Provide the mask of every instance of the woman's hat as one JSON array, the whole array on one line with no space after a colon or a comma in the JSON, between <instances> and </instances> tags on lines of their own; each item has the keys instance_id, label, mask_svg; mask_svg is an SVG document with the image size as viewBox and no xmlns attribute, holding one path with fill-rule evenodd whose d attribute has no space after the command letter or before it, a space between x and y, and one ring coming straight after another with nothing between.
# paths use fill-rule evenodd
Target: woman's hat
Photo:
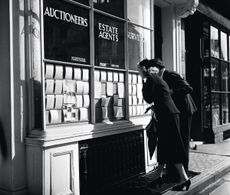
<instances>
[{"instance_id":1,"label":"woman's hat","mask_svg":"<svg viewBox=\"0 0 230 195\"><path fill-rule=\"evenodd\" d=\"M160 69L160 70L164 68L165 68L165 67L162 61L158 58L154 59L149 60L149 63L148 63L146 68L148 69L150 67L156 67Z\"/></svg>"}]
</instances>

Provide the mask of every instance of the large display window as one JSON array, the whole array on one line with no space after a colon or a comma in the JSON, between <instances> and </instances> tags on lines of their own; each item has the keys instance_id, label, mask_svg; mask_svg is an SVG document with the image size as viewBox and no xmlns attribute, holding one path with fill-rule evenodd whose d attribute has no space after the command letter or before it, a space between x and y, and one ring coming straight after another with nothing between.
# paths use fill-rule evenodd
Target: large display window
<instances>
[{"instance_id":1,"label":"large display window","mask_svg":"<svg viewBox=\"0 0 230 195\"><path fill-rule=\"evenodd\" d=\"M131 12L124 9L125 5L123 0L102 1L96 0L87 1L79 0L44 0L43 4L44 38L44 92L45 124L50 126L59 124L74 123L101 123L111 121L128 120L132 117L142 116L148 106L142 96L142 81L137 70L137 63L145 58L151 58L152 45L151 38L151 34L153 30L150 26L150 1L135 1L136 6L143 4L142 12L146 12L145 17L138 21L133 19L131 23L129 18L126 18L124 13Z\"/></svg>"},{"instance_id":2,"label":"large display window","mask_svg":"<svg viewBox=\"0 0 230 195\"><path fill-rule=\"evenodd\" d=\"M95 64L98 66L106 67L119 68L125 68L124 46L124 22L118 20L103 16L99 14L95 14L94 18L95 20L94 24L95 24L94 28L95 36Z\"/></svg>"},{"instance_id":3,"label":"large display window","mask_svg":"<svg viewBox=\"0 0 230 195\"><path fill-rule=\"evenodd\" d=\"M69 62L73 62L85 64L89 64L90 49L89 34L89 12L88 10L62 0L54 0L56 1L49 0L45 0L43 13L44 19L44 40L45 58L55 60Z\"/></svg>"},{"instance_id":4,"label":"large display window","mask_svg":"<svg viewBox=\"0 0 230 195\"><path fill-rule=\"evenodd\" d=\"M205 43L211 43L209 44L204 44L204 66L203 70L204 80L204 92L203 90L204 96L204 126L209 126L215 127L219 125L225 124L230 122L229 117L229 110L230 106L229 101L230 88L229 85L230 81L229 72L229 67L230 65L228 60L229 58L228 53L230 46L228 41L229 32L225 32L211 25L203 27L203 33L207 35L203 37ZM208 119L210 117L212 122ZM210 57L208 56L210 51Z\"/></svg>"},{"instance_id":5,"label":"large display window","mask_svg":"<svg viewBox=\"0 0 230 195\"><path fill-rule=\"evenodd\" d=\"M147 29L133 25L134 24L129 24L128 27L128 43L129 61L129 69L133 70L137 70L137 63L141 61L142 59L146 58L150 59L151 57L151 31Z\"/></svg>"}]
</instances>

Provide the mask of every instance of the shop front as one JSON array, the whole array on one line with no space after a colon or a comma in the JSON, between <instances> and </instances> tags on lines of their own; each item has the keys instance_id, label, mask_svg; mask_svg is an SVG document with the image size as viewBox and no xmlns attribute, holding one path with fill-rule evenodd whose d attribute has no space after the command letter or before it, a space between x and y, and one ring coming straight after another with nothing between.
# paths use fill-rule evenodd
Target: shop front
<instances>
[{"instance_id":1,"label":"shop front","mask_svg":"<svg viewBox=\"0 0 230 195\"><path fill-rule=\"evenodd\" d=\"M209 143L213 143L220 142L229 137L229 89L229 63L230 31L229 18L223 8L221 12L212 7L212 2L201 1L198 7L198 11L194 15L190 16L184 20L185 27L186 47L187 78L194 88L194 97L198 106L198 111L195 116L195 122L193 125L192 137L196 140L200 140ZM228 5L223 3L222 7L228 7Z\"/></svg>"},{"instance_id":2,"label":"shop front","mask_svg":"<svg viewBox=\"0 0 230 195\"><path fill-rule=\"evenodd\" d=\"M185 63L183 43L184 38L181 23L181 18L193 14L198 4L197 0L154 1L148 0L55 0L11 1L3 0L0 4L0 19L2 27L0 33L0 42L3 49L0 50L1 64L0 78L1 94L0 116L7 145L7 157L0 159L1 166L0 175L6 175L0 178L0 194L29 194L33 195L64 194L88 195L102 192L113 185L154 169L157 165L155 154L150 161L148 150L146 133L144 128L151 118L145 111L148 106L142 96L142 81L137 70L137 64L141 59L158 57L162 58L168 68L185 75Z\"/></svg>"}]
</instances>

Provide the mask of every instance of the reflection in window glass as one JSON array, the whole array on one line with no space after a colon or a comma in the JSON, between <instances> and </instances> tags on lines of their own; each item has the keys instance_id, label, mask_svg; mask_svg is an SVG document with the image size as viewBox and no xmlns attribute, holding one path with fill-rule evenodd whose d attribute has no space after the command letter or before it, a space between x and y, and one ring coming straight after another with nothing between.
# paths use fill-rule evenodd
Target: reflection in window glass
<instances>
[{"instance_id":1,"label":"reflection in window glass","mask_svg":"<svg viewBox=\"0 0 230 195\"><path fill-rule=\"evenodd\" d=\"M81 63L85 64L89 64L89 10L81 8L76 5L71 4L66 2L62 0L54 0L56 1L49 0L45 0L44 3L44 40L45 58L55 60Z\"/></svg>"},{"instance_id":2,"label":"reflection in window glass","mask_svg":"<svg viewBox=\"0 0 230 195\"><path fill-rule=\"evenodd\" d=\"M212 94L212 119L213 127L214 127L220 124L220 104L219 104L220 102L220 98L219 94Z\"/></svg>"},{"instance_id":3,"label":"reflection in window glass","mask_svg":"<svg viewBox=\"0 0 230 195\"><path fill-rule=\"evenodd\" d=\"M212 90L218 90L220 89L219 82L220 79L219 74L219 61L214 59L212 59L211 62L211 84Z\"/></svg>"},{"instance_id":4,"label":"reflection in window glass","mask_svg":"<svg viewBox=\"0 0 230 195\"><path fill-rule=\"evenodd\" d=\"M124 18L124 0L93 0L94 5L94 9L95 8L103 11L117 16L120 17Z\"/></svg>"},{"instance_id":5,"label":"reflection in window glass","mask_svg":"<svg viewBox=\"0 0 230 195\"><path fill-rule=\"evenodd\" d=\"M72 0L86 5L89 5L89 1L87 0Z\"/></svg>"},{"instance_id":6,"label":"reflection in window glass","mask_svg":"<svg viewBox=\"0 0 230 195\"><path fill-rule=\"evenodd\" d=\"M224 124L229 122L229 108L228 110L229 106L229 101L228 94L222 94L222 123Z\"/></svg>"},{"instance_id":7,"label":"reflection in window glass","mask_svg":"<svg viewBox=\"0 0 230 195\"><path fill-rule=\"evenodd\" d=\"M221 53L220 51L221 59L228 61L227 60L227 34L223 32L221 32Z\"/></svg>"},{"instance_id":8,"label":"reflection in window glass","mask_svg":"<svg viewBox=\"0 0 230 195\"><path fill-rule=\"evenodd\" d=\"M127 10L128 20L132 22L143 26L151 28L150 27L150 0L127 0Z\"/></svg>"},{"instance_id":9,"label":"reflection in window glass","mask_svg":"<svg viewBox=\"0 0 230 195\"><path fill-rule=\"evenodd\" d=\"M229 76L228 71L228 64L224 62L222 62L221 65L221 87L222 91L228 91L228 84L229 86L228 80Z\"/></svg>"},{"instance_id":10,"label":"reflection in window glass","mask_svg":"<svg viewBox=\"0 0 230 195\"><path fill-rule=\"evenodd\" d=\"M128 29L128 38L129 64L129 69L136 70L137 68L137 63L144 59L145 58L151 58L151 45L150 30L143 29L143 28L135 26L136 25L129 24Z\"/></svg>"},{"instance_id":11,"label":"reflection in window glass","mask_svg":"<svg viewBox=\"0 0 230 195\"><path fill-rule=\"evenodd\" d=\"M121 68L125 68L124 63L124 23L113 19L96 14L95 15L95 24L94 28L95 32L95 61L96 65L106 67Z\"/></svg>"},{"instance_id":12,"label":"reflection in window glass","mask_svg":"<svg viewBox=\"0 0 230 195\"><path fill-rule=\"evenodd\" d=\"M219 42L218 29L212 26L211 27L211 36L210 34L211 38L210 42L211 52L211 56L218 58L219 58Z\"/></svg>"}]
</instances>

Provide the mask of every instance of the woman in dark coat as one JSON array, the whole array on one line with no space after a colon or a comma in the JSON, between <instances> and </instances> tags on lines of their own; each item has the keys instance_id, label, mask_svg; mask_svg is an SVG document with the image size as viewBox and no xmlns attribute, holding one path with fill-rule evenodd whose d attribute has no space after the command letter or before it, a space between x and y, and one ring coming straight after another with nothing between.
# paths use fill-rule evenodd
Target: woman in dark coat
<instances>
[{"instance_id":1,"label":"woman in dark coat","mask_svg":"<svg viewBox=\"0 0 230 195\"><path fill-rule=\"evenodd\" d=\"M145 68L148 66L149 60L145 59L139 63L138 67L139 73L143 79L143 88L142 90L145 101L150 104L154 103L154 108L156 116L158 123L157 125L158 129L158 156L157 158L159 165L157 169L157 174L159 177L158 181L161 181L164 166L166 163L170 163L174 164L179 174L180 178L179 184L172 189L177 190L182 190L185 186L188 191L191 182L186 173L184 169L183 163L187 160L185 149L181 138L179 126L179 111L172 100L169 88L165 81L156 74L152 75L148 74Z\"/></svg>"}]
</instances>

